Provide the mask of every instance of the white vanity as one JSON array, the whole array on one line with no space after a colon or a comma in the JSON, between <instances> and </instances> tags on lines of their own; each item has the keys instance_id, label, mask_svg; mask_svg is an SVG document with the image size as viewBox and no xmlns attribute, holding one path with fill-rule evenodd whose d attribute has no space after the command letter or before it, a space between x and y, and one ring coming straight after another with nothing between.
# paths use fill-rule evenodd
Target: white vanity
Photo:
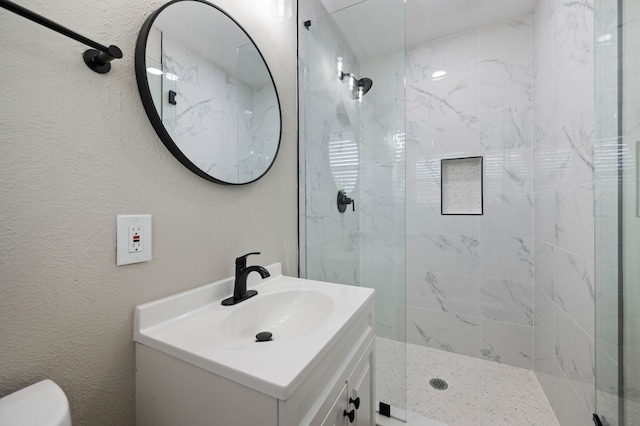
<instances>
[{"instance_id":1,"label":"white vanity","mask_svg":"<svg viewBox=\"0 0 640 426\"><path fill-rule=\"evenodd\" d=\"M134 338L136 349L136 416L138 426L212 425L231 426L374 425L374 315L373 290L283 276L279 263L267 267L272 277L262 280L258 274L249 275L248 286L259 294L234 306L222 306L221 301L233 292L233 277L137 307L135 311ZM256 342L256 334L265 331L272 333L273 341Z\"/></svg>"}]
</instances>

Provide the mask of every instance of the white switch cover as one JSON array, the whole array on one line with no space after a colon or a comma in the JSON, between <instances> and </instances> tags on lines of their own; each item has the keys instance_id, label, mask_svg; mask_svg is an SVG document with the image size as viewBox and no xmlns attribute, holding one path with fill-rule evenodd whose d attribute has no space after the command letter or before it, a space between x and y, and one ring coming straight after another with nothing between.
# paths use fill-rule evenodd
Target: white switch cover
<instances>
[{"instance_id":1,"label":"white switch cover","mask_svg":"<svg viewBox=\"0 0 640 426\"><path fill-rule=\"evenodd\" d=\"M150 261L152 257L151 253L152 243L151 215L117 215L117 256L116 263L118 266L135 263Z\"/></svg>"}]
</instances>

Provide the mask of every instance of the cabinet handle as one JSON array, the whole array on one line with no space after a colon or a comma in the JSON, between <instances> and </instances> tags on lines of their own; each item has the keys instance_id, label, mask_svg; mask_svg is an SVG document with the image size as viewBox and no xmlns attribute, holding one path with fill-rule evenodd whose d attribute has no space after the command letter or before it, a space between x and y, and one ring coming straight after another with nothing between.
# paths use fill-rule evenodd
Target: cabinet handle
<instances>
[{"instance_id":1,"label":"cabinet handle","mask_svg":"<svg viewBox=\"0 0 640 426\"><path fill-rule=\"evenodd\" d=\"M355 410L350 410L352 411L348 412L345 410L344 411L344 416L349 418L349 422L352 423L354 422L355 416Z\"/></svg>"},{"instance_id":2,"label":"cabinet handle","mask_svg":"<svg viewBox=\"0 0 640 426\"><path fill-rule=\"evenodd\" d=\"M349 403L355 404L354 405L356 410L359 409L360 403L360 399L358 396L355 400L351 398L349 399Z\"/></svg>"}]
</instances>

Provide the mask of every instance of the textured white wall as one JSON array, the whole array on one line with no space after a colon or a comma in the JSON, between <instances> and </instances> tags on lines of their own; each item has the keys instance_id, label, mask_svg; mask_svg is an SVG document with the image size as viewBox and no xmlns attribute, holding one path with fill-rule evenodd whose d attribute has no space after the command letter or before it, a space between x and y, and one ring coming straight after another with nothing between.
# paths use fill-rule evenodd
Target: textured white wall
<instances>
[{"instance_id":1,"label":"textured white wall","mask_svg":"<svg viewBox=\"0 0 640 426\"><path fill-rule=\"evenodd\" d=\"M283 139L279 155L272 170L259 182L243 187L224 187L201 179L182 166L160 142L144 113L134 77L134 44L143 21L162 1L80 0L23 0L19 3L101 43L119 45L126 57L114 63L111 73L99 76L81 62L84 46L0 8L0 66L2 82L0 112L0 366L0 397L47 376L61 385L71 401L74 425L126 425L134 423L134 349L132 341L133 309L138 304L207 283L232 274L234 257L256 249L264 253L255 261L264 264L282 260L286 274L297 274L296 199L296 21L277 22L267 12L271 2L260 0L220 0L215 2L238 20L256 40L273 72L283 108ZM153 215L153 260L149 263L115 267L115 224L116 214L148 213Z\"/></svg>"}]
</instances>

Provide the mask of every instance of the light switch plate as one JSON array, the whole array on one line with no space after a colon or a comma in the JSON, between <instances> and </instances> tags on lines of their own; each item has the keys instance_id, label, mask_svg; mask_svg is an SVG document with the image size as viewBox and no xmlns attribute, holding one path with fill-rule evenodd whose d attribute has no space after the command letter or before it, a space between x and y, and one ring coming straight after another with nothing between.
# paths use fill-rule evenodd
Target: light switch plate
<instances>
[{"instance_id":1,"label":"light switch plate","mask_svg":"<svg viewBox=\"0 0 640 426\"><path fill-rule=\"evenodd\" d=\"M117 253L116 263L118 266L149 261L153 258L151 253L152 243L151 215L117 215Z\"/></svg>"}]
</instances>

